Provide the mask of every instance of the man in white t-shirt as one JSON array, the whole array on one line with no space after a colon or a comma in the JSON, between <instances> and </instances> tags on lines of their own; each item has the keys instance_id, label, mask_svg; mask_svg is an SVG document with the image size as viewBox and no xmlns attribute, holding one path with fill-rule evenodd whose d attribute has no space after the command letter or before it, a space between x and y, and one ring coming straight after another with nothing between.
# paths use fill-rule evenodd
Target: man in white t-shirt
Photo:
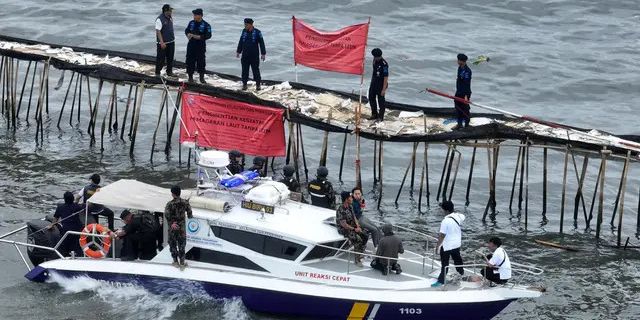
<instances>
[{"instance_id":1,"label":"man in white t-shirt","mask_svg":"<svg viewBox=\"0 0 640 320\"><path fill-rule=\"evenodd\" d=\"M449 264L449 259L452 258L455 265L462 265L463 263L460 253L462 231L461 229L461 225L465 218L464 214L454 212L454 204L450 201L445 201L440 205L446 215L442 221L440 226L438 242L436 246L436 253L439 252L441 260L441 271L437 281L430 286L435 287L443 286L447 270L446 268ZM461 267L456 267L456 271L463 276L465 270Z\"/></svg>"},{"instance_id":2,"label":"man in white t-shirt","mask_svg":"<svg viewBox=\"0 0 640 320\"><path fill-rule=\"evenodd\" d=\"M502 243L501 239L497 237L492 237L489 241L487 245L490 250L494 253L488 256L487 265L484 270L481 271L482 275L487 279L498 284L505 284L511 277L511 265L510 260L505 250L501 247Z\"/></svg>"}]
</instances>

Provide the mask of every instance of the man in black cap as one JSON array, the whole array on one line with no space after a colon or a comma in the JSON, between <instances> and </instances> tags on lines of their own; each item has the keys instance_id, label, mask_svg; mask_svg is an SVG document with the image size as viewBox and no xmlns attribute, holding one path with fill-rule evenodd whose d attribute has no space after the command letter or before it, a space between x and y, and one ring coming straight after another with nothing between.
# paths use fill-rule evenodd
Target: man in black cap
<instances>
[{"instance_id":1,"label":"man in black cap","mask_svg":"<svg viewBox=\"0 0 640 320\"><path fill-rule=\"evenodd\" d=\"M244 23L245 27L242 32L237 48L237 58L242 54L241 62L242 66L242 76L243 90L247 90L247 84L249 71L249 67L251 67L253 74L253 79L256 84L256 90L260 91L261 87L260 85L261 77L259 68L260 58L264 61L266 56L266 51L263 37L259 29L254 28L253 23L254 21L250 18L245 18Z\"/></svg>"},{"instance_id":2,"label":"man in black cap","mask_svg":"<svg viewBox=\"0 0 640 320\"><path fill-rule=\"evenodd\" d=\"M157 42L157 53L155 75L159 76L165 62L167 66L166 71L167 76L173 76L172 70L173 66L175 47L175 40L172 13L173 8L168 3L162 6L162 13L157 18L155 22L155 26Z\"/></svg>"},{"instance_id":3,"label":"man in black cap","mask_svg":"<svg viewBox=\"0 0 640 320\"><path fill-rule=\"evenodd\" d=\"M307 187L311 200L312 205L326 208L331 209L335 209L335 193L331 182L327 180L328 173L328 169L323 166L317 168L317 172L316 179L309 182Z\"/></svg>"},{"instance_id":4,"label":"man in black cap","mask_svg":"<svg viewBox=\"0 0 640 320\"><path fill-rule=\"evenodd\" d=\"M472 72L467 63L468 57L464 54L461 53L457 55L457 62L459 66L457 73L456 88L455 96L468 101L471 96L471 84ZM455 129L462 128L464 122L464 127L468 127L470 120L470 108L469 104L460 102L454 99L454 105L457 116L457 125Z\"/></svg>"},{"instance_id":5,"label":"man in black cap","mask_svg":"<svg viewBox=\"0 0 640 320\"><path fill-rule=\"evenodd\" d=\"M100 190L101 186L100 187L101 178L99 174L94 173L89 177L90 183L82 188L76 196L76 202L82 199L81 204L86 205L89 198L93 195ZM99 223L99 216L103 216L107 217L108 221L108 226L110 230L114 230L114 214L112 210L104 206L99 204L92 203L88 205L88 213L91 214L95 222L95 223Z\"/></svg>"},{"instance_id":6,"label":"man in black cap","mask_svg":"<svg viewBox=\"0 0 640 320\"><path fill-rule=\"evenodd\" d=\"M388 74L389 76L388 64L384 58L382 58L382 50L378 48L374 48L371 53L374 57L373 62L373 72L369 90L369 94L368 96L372 114L369 120L383 121L385 109L385 96L388 85ZM379 112L378 109L378 104L379 106Z\"/></svg>"},{"instance_id":7,"label":"man in black cap","mask_svg":"<svg viewBox=\"0 0 640 320\"><path fill-rule=\"evenodd\" d=\"M126 261L131 261L139 258L142 260L152 260L156 253L156 231L160 228L155 218L150 212L134 214L125 209L121 213L120 218L126 224L123 228L115 232L116 236L123 241L121 256L121 260Z\"/></svg>"},{"instance_id":8,"label":"man in black cap","mask_svg":"<svg viewBox=\"0 0 640 320\"><path fill-rule=\"evenodd\" d=\"M211 38L212 34L212 30L210 24L203 20L203 10L199 8L192 11L193 15L193 20L189 22L188 26L185 30L186 35L189 40L187 47L187 55L186 57L187 71L189 78L189 82L193 82L193 74L196 69L200 73L200 82L204 84L205 82L204 76L205 70L205 60L206 45L205 41Z\"/></svg>"}]
</instances>

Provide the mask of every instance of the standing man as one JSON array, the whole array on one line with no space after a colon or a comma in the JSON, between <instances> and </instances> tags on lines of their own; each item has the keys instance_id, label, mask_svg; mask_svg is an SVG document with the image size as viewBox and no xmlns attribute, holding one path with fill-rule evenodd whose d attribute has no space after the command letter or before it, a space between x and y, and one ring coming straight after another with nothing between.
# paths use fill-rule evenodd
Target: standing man
<instances>
[{"instance_id":1,"label":"standing man","mask_svg":"<svg viewBox=\"0 0 640 320\"><path fill-rule=\"evenodd\" d=\"M191 207L188 201L180 198L181 190L179 186L175 185L171 189L173 199L166 204L165 211L165 215L169 228L169 239L168 239L171 255L173 259L173 265L183 268L187 265L185 261L186 231L185 226L186 224L185 213L188 218L193 218Z\"/></svg>"},{"instance_id":2,"label":"standing man","mask_svg":"<svg viewBox=\"0 0 640 320\"><path fill-rule=\"evenodd\" d=\"M192 11L193 15L193 20L189 22L188 26L185 30L186 35L189 40L187 47L187 53L186 60L189 82L193 82L193 74L196 69L199 73L200 77L200 82L204 84L206 79L204 79L206 56L205 58L206 49L206 45L205 41L211 38L212 34L212 30L210 24L203 20L203 10L199 8Z\"/></svg>"},{"instance_id":3,"label":"standing man","mask_svg":"<svg viewBox=\"0 0 640 320\"><path fill-rule=\"evenodd\" d=\"M464 100L469 101L471 94L471 86L472 72L467 63L468 57L464 54L461 53L457 55L457 62L459 66L457 73L456 88L455 96ZM454 129L462 128L464 122L464 127L468 127L470 120L470 107L468 103L464 103L454 100L454 105L457 116L457 125Z\"/></svg>"},{"instance_id":4,"label":"standing man","mask_svg":"<svg viewBox=\"0 0 640 320\"><path fill-rule=\"evenodd\" d=\"M461 230L461 223L465 220L465 216L460 213L454 212L454 206L452 202L447 200L442 203L441 207L446 215L441 223L438 240L436 247L436 253L439 252L441 260L441 271L437 282L433 283L430 287L438 287L444 284L446 273L449 270L445 268L449 265L449 259L452 258L455 265L462 265L463 261L460 254L461 240L462 231ZM456 271L462 276L464 273L464 267L456 267Z\"/></svg>"},{"instance_id":5,"label":"standing man","mask_svg":"<svg viewBox=\"0 0 640 320\"><path fill-rule=\"evenodd\" d=\"M245 27L242 32L237 48L237 58L242 54L241 62L242 68L242 76L243 90L247 90L247 84L249 71L249 67L251 67L253 74L253 79L256 84L256 89L258 92L261 88L261 77L259 68L260 58L264 61L266 56L266 51L263 37L260 30L253 27L254 21L250 18L245 18L244 23Z\"/></svg>"},{"instance_id":6,"label":"standing man","mask_svg":"<svg viewBox=\"0 0 640 320\"><path fill-rule=\"evenodd\" d=\"M315 179L308 183L308 191L310 195L312 205L326 208L331 209L335 209L335 193L333 188L331 182L327 180L328 173L328 169L323 166L317 168L317 174Z\"/></svg>"},{"instance_id":7,"label":"standing man","mask_svg":"<svg viewBox=\"0 0 640 320\"><path fill-rule=\"evenodd\" d=\"M81 189L78 194L76 194L75 198L77 203L81 198L82 200L81 204L86 206L88 201L92 195L99 191L101 187L100 185L101 179L100 175L94 173L89 177L90 183ZM99 223L99 216L103 216L107 217L108 221L108 226L110 230L114 230L114 212L110 209L102 205L92 203L88 205L88 214L91 214L95 222L95 223Z\"/></svg>"},{"instance_id":8,"label":"standing man","mask_svg":"<svg viewBox=\"0 0 640 320\"><path fill-rule=\"evenodd\" d=\"M155 75L159 77L166 59L166 66L167 64L166 72L167 76L173 77L173 72L172 72L175 48L175 40L172 13L173 8L168 4L164 4L162 8L162 13L157 18L155 22L155 27L157 42L157 53Z\"/></svg>"},{"instance_id":9,"label":"standing man","mask_svg":"<svg viewBox=\"0 0 640 320\"><path fill-rule=\"evenodd\" d=\"M373 72L369 90L369 94L368 96L372 114L369 120L383 121L385 110L385 96L388 85L388 64L384 58L382 58L382 49L376 48L370 51L374 58L373 61ZM379 106L379 112L378 109L378 104Z\"/></svg>"},{"instance_id":10,"label":"standing man","mask_svg":"<svg viewBox=\"0 0 640 320\"><path fill-rule=\"evenodd\" d=\"M84 207L74 202L74 193L68 191L63 194L64 204L58 204L54 216L54 222L48 227L50 228L57 224L61 224L60 234L63 235L69 231L75 231L80 232L84 228L80 219L80 214L84 212ZM83 251L79 244L80 235L68 234L64 242L63 242L61 250L63 255L67 255L74 251L76 257L83 257Z\"/></svg>"}]
</instances>

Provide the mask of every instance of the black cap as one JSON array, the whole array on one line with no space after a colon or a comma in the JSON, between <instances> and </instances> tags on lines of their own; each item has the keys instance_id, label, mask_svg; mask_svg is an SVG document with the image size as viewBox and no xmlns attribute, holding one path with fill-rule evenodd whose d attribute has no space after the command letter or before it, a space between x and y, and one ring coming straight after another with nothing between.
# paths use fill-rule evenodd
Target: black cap
<instances>
[{"instance_id":1,"label":"black cap","mask_svg":"<svg viewBox=\"0 0 640 320\"><path fill-rule=\"evenodd\" d=\"M292 165L285 165L283 168L283 172L284 176L288 177L292 176L295 172L295 167Z\"/></svg>"},{"instance_id":2,"label":"black cap","mask_svg":"<svg viewBox=\"0 0 640 320\"><path fill-rule=\"evenodd\" d=\"M319 177L327 177L328 175L328 170L326 167L322 166L321 166L317 168L316 176L317 175Z\"/></svg>"},{"instance_id":3,"label":"black cap","mask_svg":"<svg viewBox=\"0 0 640 320\"><path fill-rule=\"evenodd\" d=\"M266 162L266 158L262 156L256 156L255 158L254 156L253 163L254 165L261 166Z\"/></svg>"},{"instance_id":4,"label":"black cap","mask_svg":"<svg viewBox=\"0 0 640 320\"><path fill-rule=\"evenodd\" d=\"M93 174L88 178L93 182L93 183L98 184L100 183L101 179L100 175L96 173L95 173Z\"/></svg>"},{"instance_id":5,"label":"black cap","mask_svg":"<svg viewBox=\"0 0 640 320\"><path fill-rule=\"evenodd\" d=\"M468 59L468 57L464 54L463 53L459 53L457 56L457 60L466 62Z\"/></svg>"},{"instance_id":6,"label":"black cap","mask_svg":"<svg viewBox=\"0 0 640 320\"><path fill-rule=\"evenodd\" d=\"M171 4L164 4L162 8L162 11L163 13L169 11L173 10L173 8L169 5Z\"/></svg>"},{"instance_id":7,"label":"black cap","mask_svg":"<svg viewBox=\"0 0 640 320\"><path fill-rule=\"evenodd\" d=\"M374 48L371 52L371 54L375 57L381 57L382 55L382 50L379 48Z\"/></svg>"},{"instance_id":8,"label":"black cap","mask_svg":"<svg viewBox=\"0 0 640 320\"><path fill-rule=\"evenodd\" d=\"M253 24L254 22L254 20L250 18L244 18L244 23L249 24Z\"/></svg>"},{"instance_id":9,"label":"black cap","mask_svg":"<svg viewBox=\"0 0 640 320\"><path fill-rule=\"evenodd\" d=\"M175 185L171 187L171 193L176 196L180 196L181 192L181 188L179 186Z\"/></svg>"},{"instance_id":10,"label":"black cap","mask_svg":"<svg viewBox=\"0 0 640 320\"><path fill-rule=\"evenodd\" d=\"M453 212L454 210L454 205L452 201L446 200L440 204L440 207L444 210L448 212Z\"/></svg>"},{"instance_id":11,"label":"black cap","mask_svg":"<svg viewBox=\"0 0 640 320\"><path fill-rule=\"evenodd\" d=\"M195 15L203 15L203 10L200 8L198 8L194 10L191 12Z\"/></svg>"},{"instance_id":12,"label":"black cap","mask_svg":"<svg viewBox=\"0 0 640 320\"><path fill-rule=\"evenodd\" d=\"M127 209L126 209L122 211L120 215L120 219L123 220L130 214L132 213Z\"/></svg>"},{"instance_id":13,"label":"black cap","mask_svg":"<svg viewBox=\"0 0 640 320\"><path fill-rule=\"evenodd\" d=\"M351 193L347 191L343 191L341 192L341 196L342 202L343 202L352 195L351 194Z\"/></svg>"}]
</instances>

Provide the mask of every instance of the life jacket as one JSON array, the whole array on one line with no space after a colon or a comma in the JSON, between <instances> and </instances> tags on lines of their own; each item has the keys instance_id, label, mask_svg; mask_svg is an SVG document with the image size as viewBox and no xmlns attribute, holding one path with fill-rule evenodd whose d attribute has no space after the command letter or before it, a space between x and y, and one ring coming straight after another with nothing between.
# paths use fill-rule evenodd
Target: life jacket
<instances>
[{"instance_id":1,"label":"life jacket","mask_svg":"<svg viewBox=\"0 0 640 320\"><path fill-rule=\"evenodd\" d=\"M311 201L312 205L333 209L335 205L335 196L332 185L329 181L322 179L315 179L308 184L308 190L311 197Z\"/></svg>"}]
</instances>

